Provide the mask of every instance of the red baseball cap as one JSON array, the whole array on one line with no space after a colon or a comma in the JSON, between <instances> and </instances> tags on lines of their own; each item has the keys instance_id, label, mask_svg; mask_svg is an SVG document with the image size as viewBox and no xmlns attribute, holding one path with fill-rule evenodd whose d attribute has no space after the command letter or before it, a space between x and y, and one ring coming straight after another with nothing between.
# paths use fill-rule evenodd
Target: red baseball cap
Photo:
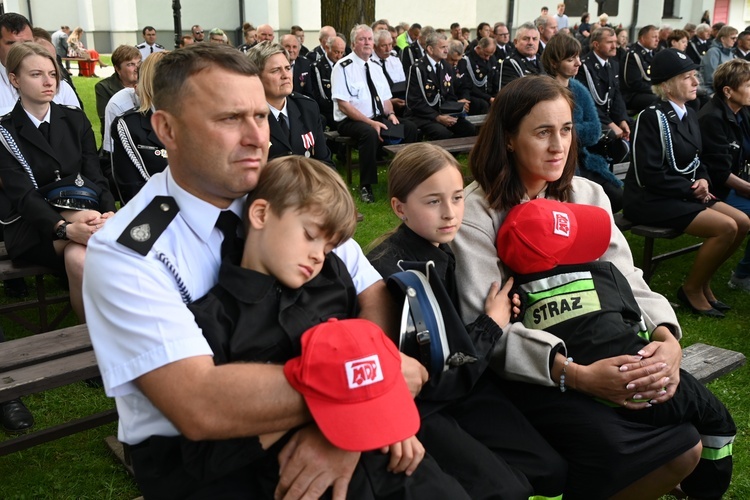
<instances>
[{"instance_id":1,"label":"red baseball cap","mask_svg":"<svg viewBox=\"0 0 750 500\"><path fill-rule=\"evenodd\" d=\"M611 220L608 212L597 206L561 202L541 198L514 206L508 213L498 232L496 244L498 255L501 261L513 271L520 274L528 274L550 270L558 265L582 264L593 261L602 256L609 246L611 235Z\"/></svg>"},{"instance_id":2,"label":"red baseball cap","mask_svg":"<svg viewBox=\"0 0 750 500\"><path fill-rule=\"evenodd\" d=\"M394 343L372 322L360 319L331 320L307 330L302 337L302 355L287 362L283 369L289 384L302 394L315 421L324 435L334 445L347 451L369 451L401 441L416 434L421 422L415 403L401 372L401 357Z\"/></svg>"}]
</instances>

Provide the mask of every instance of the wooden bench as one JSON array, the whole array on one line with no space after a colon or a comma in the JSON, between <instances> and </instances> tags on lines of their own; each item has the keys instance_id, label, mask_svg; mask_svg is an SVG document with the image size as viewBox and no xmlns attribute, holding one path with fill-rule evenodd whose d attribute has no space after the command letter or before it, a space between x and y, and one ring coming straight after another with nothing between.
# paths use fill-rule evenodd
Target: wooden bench
<instances>
[{"instance_id":1,"label":"wooden bench","mask_svg":"<svg viewBox=\"0 0 750 500\"><path fill-rule=\"evenodd\" d=\"M0 402L6 401L56 388L98 376L99 372L86 325L85 324L4 342L0 346ZM115 407L111 409L73 420L48 428L35 431L4 441L0 443L0 456L18 451L106 424L117 420L117 413Z\"/></svg>"},{"instance_id":2,"label":"wooden bench","mask_svg":"<svg viewBox=\"0 0 750 500\"><path fill-rule=\"evenodd\" d=\"M640 267L643 272L643 278L648 284L657 266L660 262L696 251L701 247L702 242L694 244L675 250L654 255L654 247L656 239L673 239L685 234L681 232L673 229L644 225L635 225L626 219L622 213L614 214L614 219L617 226L622 232L629 231L633 234L644 237L643 255ZM616 177L623 180L627 172L629 165L628 163L615 164L613 171Z\"/></svg>"},{"instance_id":3,"label":"wooden bench","mask_svg":"<svg viewBox=\"0 0 750 500\"><path fill-rule=\"evenodd\" d=\"M55 270L42 266L31 264L15 264L9 259L4 242L0 242L0 280L4 281L19 278L35 277L36 298L30 298L26 300L0 305L0 314L6 315L8 318L34 333L39 333L49 331L58 327L62 321L72 310L69 301L69 295L67 291L48 297L44 281L45 275L56 274ZM17 314L18 311L37 310L38 319L36 323ZM65 307L51 319L48 313L48 307L60 303L66 303Z\"/></svg>"},{"instance_id":4,"label":"wooden bench","mask_svg":"<svg viewBox=\"0 0 750 500\"><path fill-rule=\"evenodd\" d=\"M684 349L682 357L681 367L692 375L701 383L706 384L744 365L746 361L745 355L740 352L733 351L718 347L700 343L696 343Z\"/></svg>"},{"instance_id":5,"label":"wooden bench","mask_svg":"<svg viewBox=\"0 0 750 500\"><path fill-rule=\"evenodd\" d=\"M352 181L352 170L353 166L352 159L352 153L358 144L356 140L350 137L340 135L337 131L326 131L324 134L327 139L342 145L345 149L344 153L347 184L351 185ZM477 137L471 137L469 138L451 139L440 141L430 141L431 143L445 147L450 153L462 153L469 152ZM473 124L477 127L481 127L486 119L486 114L467 116L467 121ZM406 145L403 144L384 146L385 150L394 155ZM446 141L460 141L455 144ZM447 147L441 143L448 145Z\"/></svg>"}]
</instances>

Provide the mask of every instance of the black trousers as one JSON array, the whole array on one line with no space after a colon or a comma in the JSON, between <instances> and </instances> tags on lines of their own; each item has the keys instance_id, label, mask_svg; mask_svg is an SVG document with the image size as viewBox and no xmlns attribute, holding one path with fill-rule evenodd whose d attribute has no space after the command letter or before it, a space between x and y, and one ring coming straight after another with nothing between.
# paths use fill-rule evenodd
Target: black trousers
<instances>
[{"instance_id":1,"label":"black trousers","mask_svg":"<svg viewBox=\"0 0 750 500\"><path fill-rule=\"evenodd\" d=\"M272 499L278 481L279 469L277 455L289 438L289 434L272 446L262 457L254 460L249 464L242 451L235 447L230 455L201 455L202 459L220 461L223 469L204 463L197 463L184 453L184 437L152 437L144 443L131 447L131 457L136 479L145 499L207 499ZM386 468L391 455L373 451L362 454L349 485L347 498L353 500L414 500L446 498L461 500L471 500L469 496L456 479L443 472L434 459L427 455L412 476L388 472ZM247 444L246 454L255 456L257 452L257 440L248 439L242 440L233 440ZM321 498L331 498L331 489ZM233 468L233 464L245 464L240 467Z\"/></svg>"},{"instance_id":2,"label":"black trousers","mask_svg":"<svg viewBox=\"0 0 750 500\"><path fill-rule=\"evenodd\" d=\"M495 374L486 373L467 396L424 418L418 436L427 451L438 463L443 470L458 479L473 500L490 499L528 499L531 495L558 496L564 489L567 473L567 463L533 427L525 416L514 406L493 381Z\"/></svg>"},{"instance_id":3,"label":"black trousers","mask_svg":"<svg viewBox=\"0 0 750 500\"><path fill-rule=\"evenodd\" d=\"M371 126L363 122L346 119L339 123L337 129L340 135L354 138L358 143L360 174L360 185L365 185L378 184L376 163L378 150L382 144L378 132ZM417 128L411 121L405 120L399 121L404 124L404 143L409 143L416 142L417 138Z\"/></svg>"},{"instance_id":4,"label":"black trousers","mask_svg":"<svg viewBox=\"0 0 750 500\"><path fill-rule=\"evenodd\" d=\"M475 126L462 117L459 117L456 123L452 127L447 127L441 124L436 121L413 117L410 117L422 132L425 139L432 140L440 140L454 138L475 136L477 134Z\"/></svg>"}]
</instances>

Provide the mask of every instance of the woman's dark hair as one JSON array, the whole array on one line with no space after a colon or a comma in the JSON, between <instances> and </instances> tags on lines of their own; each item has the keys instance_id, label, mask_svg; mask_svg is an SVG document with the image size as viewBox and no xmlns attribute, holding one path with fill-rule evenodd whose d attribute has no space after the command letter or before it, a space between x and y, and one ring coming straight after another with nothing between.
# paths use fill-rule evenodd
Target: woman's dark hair
<instances>
[{"instance_id":1,"label":"woman's dark hair","mask_svg":"<svg viewBox=\"0 0 750 500\"><path fill-rule=\"evenodd\" d=\"M490 208L500 211L506 210L518 204L527 192L516 169L514 154L508 151L509 140L518 134L521 123L537 104L562 98L569 104L572 113L574 102L571 92L555 80L547 76L528 76L515 80L503 88L494 101L469 157L469 167L475 179L485 192ZM550 197L563 201L570 200L571 183L575 170L577 156L577 139L573 128L570 149L561 178L548 184L547 193Z\"/></svg>"},{"instance_id":2,"label":"woman's dark hair","mask_svg":"<svg viewBox=\"0 0 750 500\"><path fill-rule=\"evenodd\" d=\"M581 23L588 23L590 18L590 13L588 12L586 12L582 14L581 19Z\"/></svg>"},{"instance_id":3,"label":"woman's dark hair","mask_svg":"<svg viewBox=\"0 0 750 500\"><path fill-rule=\"evenodd\" d=\"M542 62L544 69L549 75L553 77L557 75L557 68L561 62L568 58L580 55L581 51L581 45L579 41L573 37L565 34L558 33L551 38L545 47L542 56Z\"/></svg>"},{"instance_id":4,"label":"woman's dark hair","mask_svg":"<svg viewBox=\"0 0 750 500\"><path fill-rule=\"evenodd\" d=\"M667 38L668 47L673 47L672 42L678 42L683 39L690 40L690 36L688 32L684 30L680 29L674 29Z\"/></svg>"}]
</instances>

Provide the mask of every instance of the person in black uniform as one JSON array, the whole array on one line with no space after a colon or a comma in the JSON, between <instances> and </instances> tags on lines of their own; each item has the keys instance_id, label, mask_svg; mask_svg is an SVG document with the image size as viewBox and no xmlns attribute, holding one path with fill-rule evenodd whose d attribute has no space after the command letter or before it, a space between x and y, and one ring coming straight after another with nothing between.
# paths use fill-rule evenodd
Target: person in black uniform
<instances>
[{"instance_id":1,"label":"person in black uniform","mask_svg":"<svg viewBox=\"0 0 750 500\"><path fill-rule=\"evenodd\" d=\"M313 98L312 83L312 73L310 60L300 56L300 44L298 38L294 35L285 35L281 37L280 43L287 51L292 69L292 80L294 92L303 94Z\"/></svg>"},{"instance_id":2,"label":"person in black uniform","mask_svg":"<svg viewBox=\"0 0 750 500\"><path fill-rule=\"evenodd\" d=\"M707 168L700 160L702 143L699 125L695 113L684 105L696 97L698 82L695 71L698 67L689 57L675 49L664 49L655 56L651 68L651 81L661 100L640 113L634 129L631 164L625 179L623 206L624 215L634 223L670 228L706 239L697 254L693 265L684 283L677 291L677 298L694 312L711 317L723 317L729 307L717 299L713 293L710 282L714 274L741 244L750 229L750 219L743 213L716 198L712 193Z\"/></svg>"},{"instance_id":3,"label":"person in black uniform","mask_svg":"<svg viewBox=\"0 0 750 500\"><path fill-rule=\"evenodd\" d=\"M448 40L444 34L433 32L425 38L426 55L413 65L410 72L407 87L407 106L406 117L411 119L423 133L425 137L434 140L448 139L454 137L466 137L476 135L476 128L464 118L463 114L467 111L468 103L459 103L452 87L454 72L451 66L444 62L448 49ZM463 108L450 112L445 106L463 104Z\"/></svg>"},{"instance_id":4,"label":"person in black uniform","mask_svg":"<svg viewBox=\"0 0 750 500\"><path fill-rule=\"evenodd\" d=\"M711 27L707 24L701 24L696 27L695 34L689 41L686 53L696 64L700 64L702 58L710 47L709 39L711 31Z\"/></svg>"},{"instance_id":5,"label":"person in black uniform","mask_svg":"<svg viewBox=\"0 0 750 500\"><path fill-rule=\"evenodd\" d=\"M515 46L515 52L505 59L500 66L500 83L498 86L498 93L501 88L517 78L535 74L545 74L540 60L537 54L539 47L539 32L533 23L528 22L523 24L518 28L514 42Z\"/></svg>"},{"instance_id":6,"label":"person in black uniform","mask_svg":"<svg viewBox=\"0 0 750 500\"><path fill-rule=\"evenodd\" d=\"M622 161L629 149L620 140L628 141L630 137L630 121L627 115L627 110L620 90L619 79L619 66L616 58L617 44L615 32L610 28L598 28L591 33L590 37L592 50L581 60L582 66L575 77L590 91L594 101L602 128L607 134L600 143L592 148L594 152L610 159L615 163Z\"/></svg>"},{"instance_id":7,"label":"person in black uniform","mask_svg":"<svg viewBox=\"0 0 750 500\"><path fill-rule=\"evenodd\" d=\"M651 89L652 82L648 72L654 56L654 51L659 43L658 30L654 25L647 25L639 30L638 41L633 44L626 55L622 70L621 90L628 109L638 112L654 103L657 99Z\"/></svg>"},{"instance_id":8,"label":"person in black uniform","mask_svg":"<svg viewBox=\"0 0 750 500\"><path fill-rule=\"evenodd\" d=\"M5 222L5 241L10 258L65 269L69 280L71 305L81 321L85 321L81 292L86 245L91 235L102 226L115 210L115 202L100 168L91 124L80 109L56 105L52 100L60 83L55 58L42 46L33 43L15 44L7 56L8 79L19 92L20 100L11 112L0 119L3 146L0 150L0 179L3 185L2 196L5 200L0 206L10 208L0 215Z\"/></svg>"},{"instance_id":9,"label":"person in black uniform","mask_svg":"<svg viewBox=\"0 0 750 500\"><path fill-rule=\"evenodd\" d=\"M295 154L314 158L323 162L334 168L329 149L326 144L320 111L314 100L306 96L292 91L291 70L288 52L279 44L266 41L256 45L248 53L248 58L258 66L267 101L273 116L269 118L271 145L269 151L269 158L273 158Z\"/></svg>"},{"instance_id":10,"label":"person in black uniform","mask_svg":"<svg viewBox=\"0 0 750 500\"><path fill-rule=\"evenodd\" d=\"M494 39L487 37L479 40L474 49L466 52L461 63L459 62L459 71L465 74L471 84L470 90L471 102L470 111L471 115L480 114L486 114L497 92L497 85L499 81L499 64L494 55L497 45Z\"/></svg>"},{"instance_id":11,"label":"person in black uniform","mask_svg":"<svg viewBox=\"0 0 750 500\"><path fill-rule=\"evenodd\" d=\"M168 51L163 51L152 54L139 68L139 80L135 90L140 106L113 120L111 137L113 141L112 166L113 178L123 204L129 201L153 175L164 170L168 164L168 157L165 147L156 134L151 124L152 109L153 79L156 64Z\"/></svg>"},{"instance_id":12,"label":"person in black uniform","mask_svg":"<svg viewBox=\"0 0 750 500\"><path fill-rule=\"evenodd\" d=\"M324 119L324 127L326 126L331 130L336 130L337 125L333 117L333 103L331 95L331 73L333 67L344 54L346 45L342 38L336 36L329 39L326 43L326 55L318 59L312 66L312 85L313 97L318 104L321 114Z\"/></svg>"},{"instance_id":13,"label":"person in black uniform","mask_svg":"<svg viewBox=\"0 0 750 500\"><path fill-rule=\"evenodd\" d=\"M411 66L417 63L426 53L426 37L431 33L436 32L432 26L426 26L420 30L419 38L404 48L401 57L402 65L403 63L404 74L408 75L410 71Z\"/></svg>"},{"instance_id":14,"label":"person in black uniform","mask_svg":"<svg viewBox=\"0 0 750 500\"><path fill-rule=\"evenodd\" d=\"M508 27L505 23L499 22L494 24L493 34L496 44L495 58L500 62L510 56L514 50L512 43L511 45L510 32Z\"/></svg>"}]
</instances>

